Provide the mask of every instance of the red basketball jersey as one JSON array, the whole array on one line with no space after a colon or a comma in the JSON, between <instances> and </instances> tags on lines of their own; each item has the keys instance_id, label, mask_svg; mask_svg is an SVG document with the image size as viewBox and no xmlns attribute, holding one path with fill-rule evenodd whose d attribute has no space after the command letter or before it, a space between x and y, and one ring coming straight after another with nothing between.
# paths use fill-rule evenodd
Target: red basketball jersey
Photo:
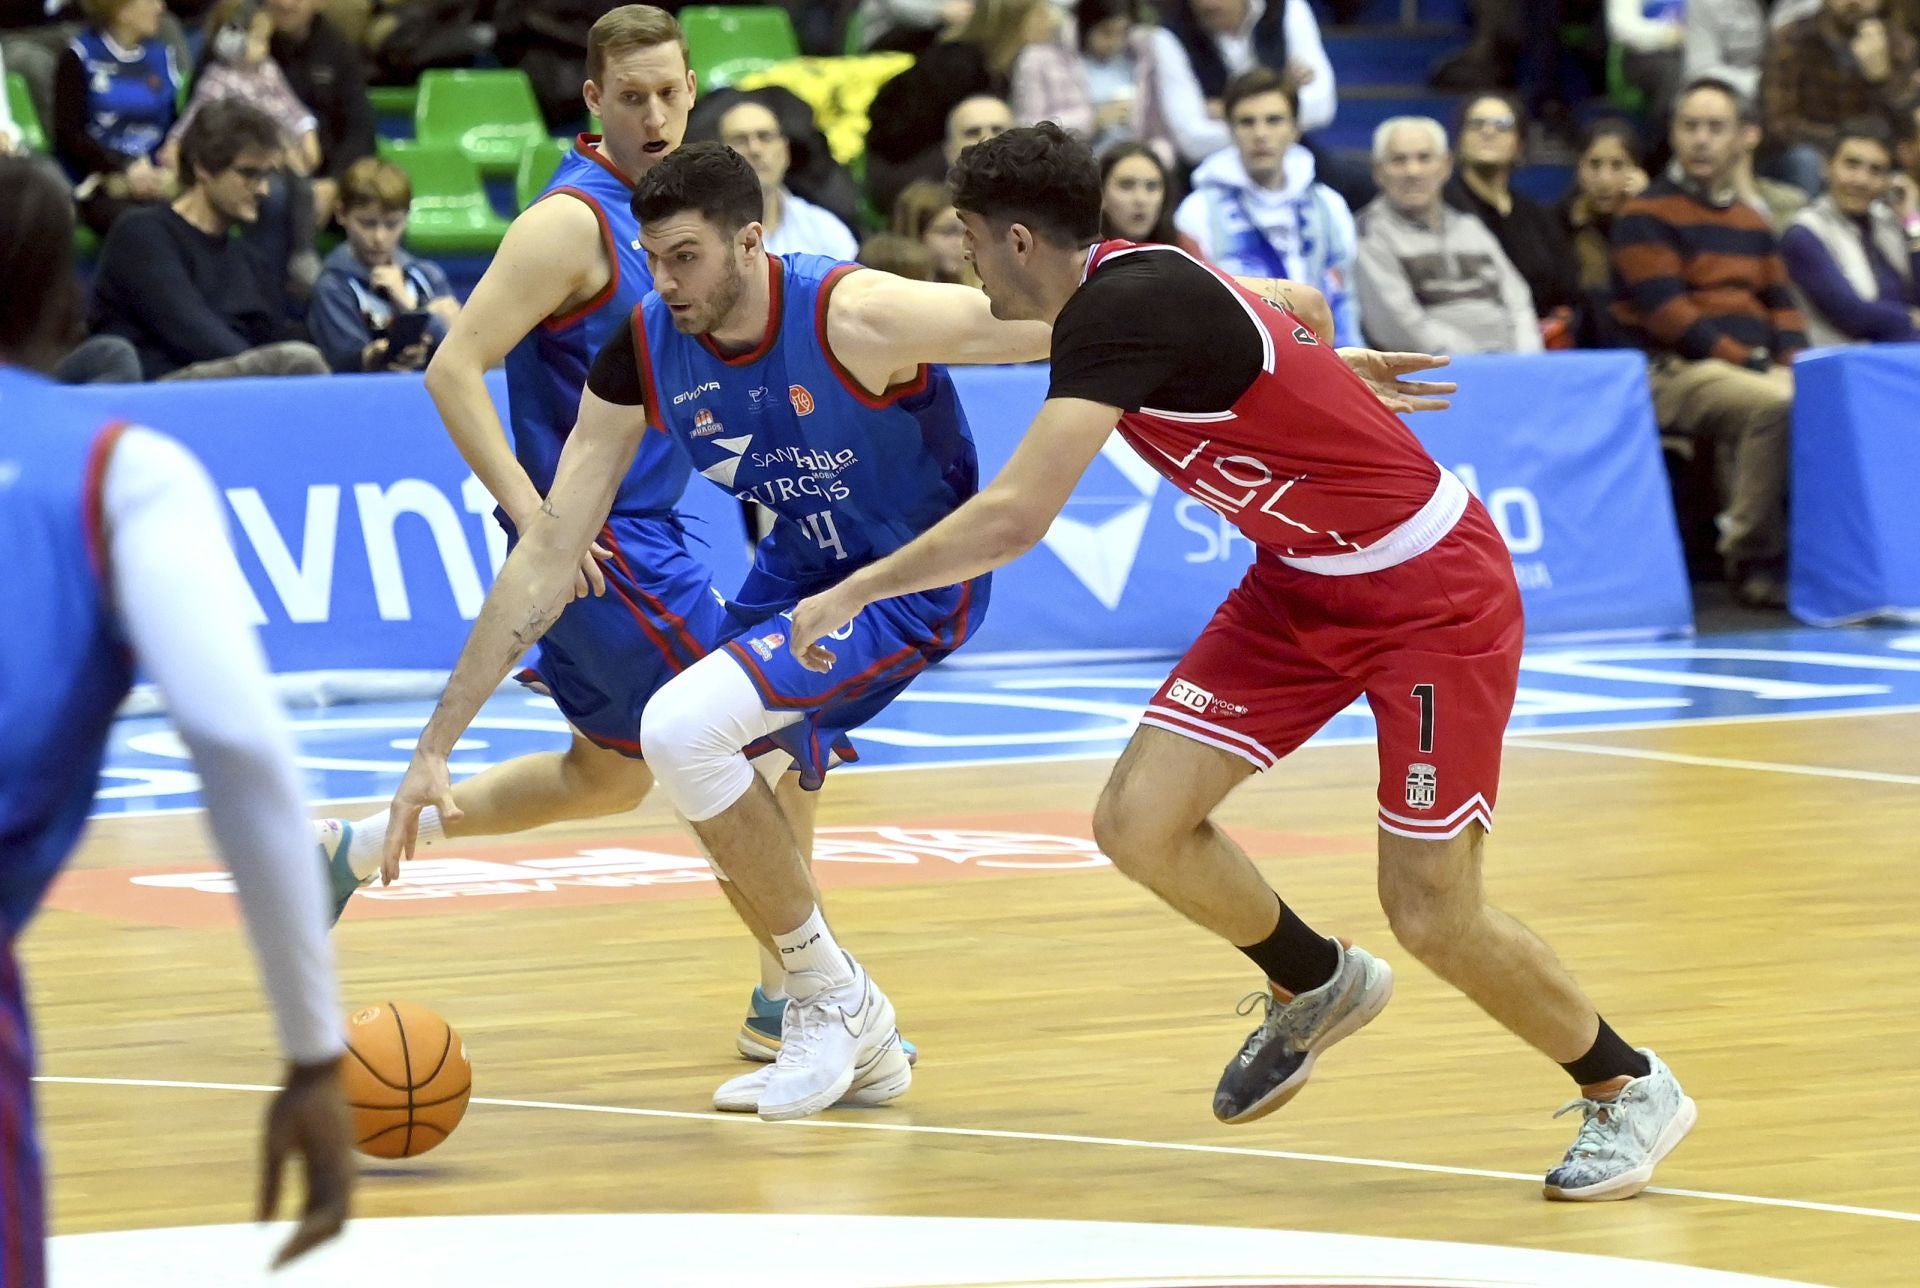
<instances>
[{"instance_id":1,"label":"red basketball jersey","mask_svg":"<svg viewBox=\"0 0 1920 1288\"><path fill-rule=\"evenodd\" d=\"M1175 486L1230 520L1250 541L1298 569L1335 575L1366 572L1403 562L1430 547L1454 525L1467 504L1465 485L1435 462L1411 432L1304 322L1215 271L1224 288L1220 307L1242 309L1261 335L1261 372L1227 412L1195 414L1143 408L1123 415L1117 429L1135 449ZM1174 248L1108 240L1095 246L1087 262L1088 277L1120 257L1148 254L1188 256Z\"/></svg>"}]
</instances>

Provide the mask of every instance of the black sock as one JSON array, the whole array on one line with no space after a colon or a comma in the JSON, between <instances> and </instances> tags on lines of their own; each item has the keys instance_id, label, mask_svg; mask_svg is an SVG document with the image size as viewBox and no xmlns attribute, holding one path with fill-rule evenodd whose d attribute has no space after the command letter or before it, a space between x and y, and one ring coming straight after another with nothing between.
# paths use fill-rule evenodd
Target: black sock
<instances>
[{"instance_id":1,"label":"black sock","mask_svg":"<svg viewBox=\"0 0 1920 1288\"><path fill-rule=\"evenodd\" d=\"M1339 965L1340 951L1336 943L1312 930L1282 901L1278 901L1278 925L1267 938L1256 944L1239 947L1265 974L1269 980L1295 995L1316 989L1333 979Z\"/></svg>"},{"instance_id":2,"label":"black sock","mask_svg":"<svg viewBox=\"0 0 1920 1288\"><path fill-rule=\"evenodd\" d=\"M1601 1016L1597 1037L1590 1050L1577 1061L1561 1064L1575 1082L1583 1087L1605 1082L1621 1076L1637 1078L1649 1075L1652 1067L1645 1055L1629 1046Z\"/></svg>"}]
</instances>

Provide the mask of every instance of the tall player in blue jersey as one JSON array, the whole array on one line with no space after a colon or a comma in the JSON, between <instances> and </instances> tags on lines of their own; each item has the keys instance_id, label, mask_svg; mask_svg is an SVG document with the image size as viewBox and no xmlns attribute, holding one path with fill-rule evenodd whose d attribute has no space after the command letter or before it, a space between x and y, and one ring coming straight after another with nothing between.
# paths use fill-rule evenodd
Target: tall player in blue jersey
<instances>
[{"instance_id":1,"label":"tall player in blue jersey","mask_svg":"<svg viewBox=\"0 0 1920 1288\"><path fill-rule=\"evenodd\" d=\"M272 1214L287 1157L305 1156L308 1194L301 1224L279 1255L282 1264L337 1233L347 1217L353 1174L339 1063L344 1043L324 916L324 885L314 865L292 746L247 615L249 598L226 538L223 509L204 469L174 440L76 408L60 387L18 368L44 368L70 345L80 314L71 256L74 214L64 181L34 158L0 158L0 433L0 613L12 628L0 635L0 956L0 1288L37 1288L45 1282L44 1200L30 1084L34 1054L14 945L85 827L111 722L137 665L156 681L202 778L213 834L231 870L274 1009L289 1073L268 1117L260 1216Z\"/></svg>"},{"instance_id":2,"label":"tall player in blue jersey","mask_svg":"<svg viewBox=\"0 0 1920 1288\"><path fill-rule=\"evenodd\" d=\"M696 89L681 28L670 14L649 5L625 5L604 14L589 31L585 104L602 120L602 136L581 135L540 198L517 218L428 370L426 383L462 456L494 498L511 543L518 541L551 485L595 354L653 285L630 204L635 182L681 143ZM654 781L640 754L640 712L656 688L717 645L724 619L706 564L691 551L674 509L691 474L687 456L663 435L646 443L615 492L608 522L575 578L576 599L547 633L526 677L551 695L575 732L567 751L518 757L459 784L452 812L428 811L421 824L424 839L507 834L558 821L616 814L637 807ZM349 823L330 819L319 825L339 907L379 866L385 814ZM763 954L761 978L736 1041L742 1055L770 1061L779 1046L782 971ZM511 444L485 385L486 371L506 363ZM781 792L801 831L810 832L811 798L791 787Z\"/></svg>"},{"instance_id":3,"label":"tall player in blue jersey","mask_svg":"<svg viewBox=\"0 0 1920 1288\"><path fill-rule=\"evenodd\" d=\"M834 677L804 669L784 649L785 611L801 598L907 543L973 494L978 483L975 450L949 376L932 362L1005 362L1037 359L1049 342L1043 324L995 322L978 290L915 282L817 257L766 255L761 230L762 194L752 167L726 147L700 143L663 160L640 182L634 201L656 288L600 352L546 501L495 584L395 799L386 839L388 876L413 849L415 816L450 799L447 754L496 683L565 608L577 563L607 513L634 454L663 439L677 444L701 474L733 495L765 504L777 519L732 607L731 641L666 683L645 707L640 736L649 766L730 882L741 917L784 966L788 1004L777 1062L720 1088L714 1103L776 1119L809 1115L843 1099L886 1100L909 1082L890 1003L827 929L794 833L744 752L769 738L796 759L809 786L819 784L833 738L873 717L919 673L972 635L987 605L985 579L873 605L850 625Z\"/></svg>"}]
</instances>

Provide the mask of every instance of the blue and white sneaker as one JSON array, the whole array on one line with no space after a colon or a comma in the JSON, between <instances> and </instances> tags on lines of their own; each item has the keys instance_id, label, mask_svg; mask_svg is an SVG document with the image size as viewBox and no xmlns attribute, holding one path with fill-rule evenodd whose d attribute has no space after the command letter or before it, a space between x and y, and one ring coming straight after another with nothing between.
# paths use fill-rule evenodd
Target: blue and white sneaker
<instances>
[{"instance_id":1,"label":"blue and white sneaker","mask_svg":"<svg viewBox=\"0 0 1920 1288\"><path fill-rule=\"evenodd\" d=\"M1583 1127L1560 1165L1546 1175L1544 1191L1548 1199L1572 1201L1604 1201L1630 1198L1648 1187L1655 1167L1685 1138L1697 1121L1697 1105L1684 1092L1666 1065L1650 1050L1641 1049L1652 1067L1648 1075L1630 1080L1612 1099L1576 1098L1556 1112L1555 1118L1576 1108L1583 1110Z\"/></svg>"},{"instance_id":2,"label":"blue and white sneaker","mask_svg":"<svg viewBox=\"0 0 1920 1288\"><path fill-rule=\"evenodd\" d=\"M781 1046L781 1030L787 1004L787 999L769 999L760 984L753 988L748 1011L736 1039L737 1050L744 1058L763 1063L771 1063L777 1059ZM917 1047L902 1037L901 1046L910 1067L917 1062Z\"/></svg>"},{"instance_id":3,"label":"blue and white sneaker","mask_svg":"<svg viewBox=\"0 0 1920 1288\"><path fill-rule=\"evenodd\" d=\"M314 838L327 873L333 905L330 926L336 925L354 892L372 880L376 874L370 874L364 879L355 876L348 860L353 833L352 825L342 819L314 820Z\"/></svg>"}]
</instances>

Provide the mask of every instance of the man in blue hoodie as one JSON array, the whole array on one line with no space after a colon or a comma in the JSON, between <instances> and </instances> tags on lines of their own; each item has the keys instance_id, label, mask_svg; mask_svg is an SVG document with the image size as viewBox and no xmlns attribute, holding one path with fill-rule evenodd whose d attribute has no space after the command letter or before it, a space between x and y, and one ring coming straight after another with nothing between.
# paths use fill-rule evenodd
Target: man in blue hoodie
<instances>
[{"instance_id":1,"label":"man in blue hoodie","mask_svg":"<svg viewBox=\"0 0 1920 1288\"><path fill-rule=\"evenodd\" d=\"M1193 176L1194 191L1177 207L1175 223L1217 267L1238 276L1282 278L1312 285L1324 293L1333 312L1339 346L1363 344L1357 302L1352 289L1358 242L1351 210L1340 194L1316 178L1314 157L1300 142L1298 87L1285 73L1258 66L1230 80L1223 94L1224 116L1232 132L1232 145L1206 157Z\"/></svg>"}]
</instances>

